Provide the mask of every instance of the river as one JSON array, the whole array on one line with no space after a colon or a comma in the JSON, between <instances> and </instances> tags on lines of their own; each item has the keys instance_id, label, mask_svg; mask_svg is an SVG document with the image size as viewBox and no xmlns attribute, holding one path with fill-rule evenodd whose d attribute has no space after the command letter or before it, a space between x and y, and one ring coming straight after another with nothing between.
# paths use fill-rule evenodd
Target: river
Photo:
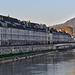
<instances>
[{"instance_id":1,"label":"river","mask_svg":"<svg viewBox=\"0 0 75 75\"><path fill-rule=\"evenodd\" d=\"M0 75L75 75L75 49L71 50L70 50L62 52L49 53L44 55L38 56L23 60L13 62L2 64L0 64Z\"/></svg>"}]
</instances>

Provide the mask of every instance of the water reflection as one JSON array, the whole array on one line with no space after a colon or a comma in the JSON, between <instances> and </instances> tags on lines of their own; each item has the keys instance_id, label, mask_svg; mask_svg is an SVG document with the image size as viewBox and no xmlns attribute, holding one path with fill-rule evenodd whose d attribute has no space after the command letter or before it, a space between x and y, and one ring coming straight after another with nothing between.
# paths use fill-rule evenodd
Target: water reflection
<instances>
[{"instance_id":1,"label":"water reflection","mask_svg":"<svg viewBox=\"0 0 75 75\"><path fill-rule=\"evenodd\" d=\"M2 64L0 64L0 75L75 75L75 50L70 50L66 52L58 52L50 54L51 53L45 54L47 55L37 56L29 59L23 60L22 60L10 63Z\"/></svg>"}]
</instances>

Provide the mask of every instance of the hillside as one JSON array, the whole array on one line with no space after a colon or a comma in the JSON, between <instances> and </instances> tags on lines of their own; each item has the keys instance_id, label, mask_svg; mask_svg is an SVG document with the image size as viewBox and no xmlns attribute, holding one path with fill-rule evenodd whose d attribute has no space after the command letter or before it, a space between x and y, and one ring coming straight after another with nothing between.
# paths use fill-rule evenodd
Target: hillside
<instances>
[{"instance_id":1,"label":"hillside","mask_svg":"<svg viewBox=\"0 0 75 75\"><path fill-rule=\"evenodd\" d=\"M53 28L56 27L63 27L67 25L69 25L73 28L74 34L75 32L75 18L73 18L69 20L62 24L54 25Z\"/></svg>"}]
</instances>

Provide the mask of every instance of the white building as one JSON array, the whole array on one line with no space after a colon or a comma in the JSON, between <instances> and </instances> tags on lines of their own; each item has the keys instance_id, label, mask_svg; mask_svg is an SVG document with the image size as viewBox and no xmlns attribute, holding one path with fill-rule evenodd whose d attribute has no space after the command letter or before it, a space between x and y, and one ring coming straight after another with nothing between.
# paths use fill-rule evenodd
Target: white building
<instances>
[{"instance_id":1,"label":"white building","mask_svg":"<svg viewBox=\"0 0 75 75\"><path fill-rule=\"evenodd\" d=\"M45 24L30 23L32 22L28 21L30 22L25 21L21 21L17 19L9 17L1 16L0 17L0 45L25 45L40 44L48 44L53 43L66 42L70 42L71 40L71 36L69 34L65 33L66 34L59 32L55 31L55 33L53 30L49 30L48 32L48 26L47 28Z\"/></svg>"}]
</instances>

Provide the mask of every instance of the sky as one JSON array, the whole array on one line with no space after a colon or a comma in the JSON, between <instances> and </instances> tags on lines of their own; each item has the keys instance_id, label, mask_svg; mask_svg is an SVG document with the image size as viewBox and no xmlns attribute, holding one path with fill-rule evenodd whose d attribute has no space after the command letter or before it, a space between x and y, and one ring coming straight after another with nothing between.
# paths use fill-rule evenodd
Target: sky
<instances>
[{"instance_id":1,"label":"sky","mask_svg":"<svg viewBox=\"0 0 75 75\"><path fill-rule=\"evenodd\" d=\"M70 19L75 17L75 0L0 0L0 15L8 16L8 14L12 17L16 18L20 20L26 20L24 21L31 20L29 21L37 23L41 24L39 23L43 24L47 24L45 25L50 26L63 23Z\"/></svg>"}]
</instances>

